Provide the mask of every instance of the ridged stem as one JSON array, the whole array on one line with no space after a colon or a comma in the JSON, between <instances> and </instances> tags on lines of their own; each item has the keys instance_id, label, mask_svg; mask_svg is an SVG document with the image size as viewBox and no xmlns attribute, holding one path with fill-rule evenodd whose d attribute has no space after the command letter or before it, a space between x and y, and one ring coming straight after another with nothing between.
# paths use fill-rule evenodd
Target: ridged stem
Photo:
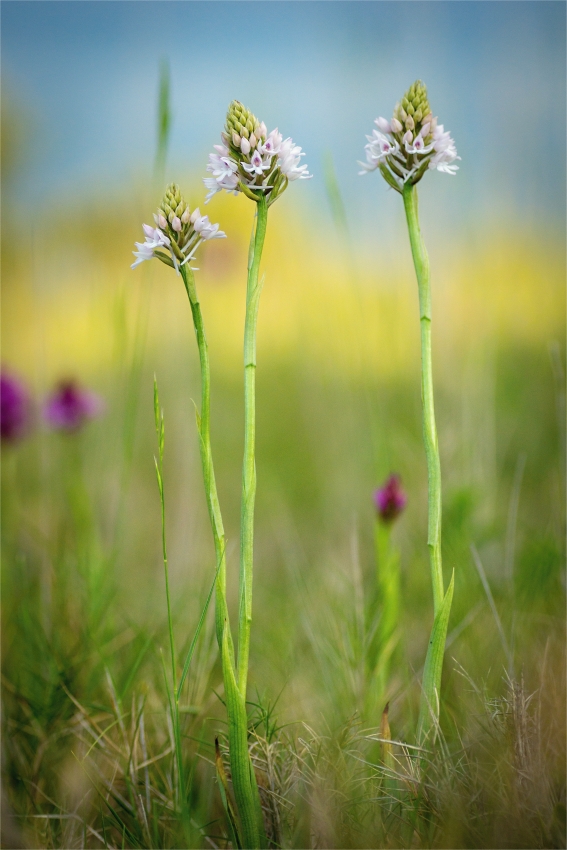
<instances>
[{"instance_id":1,"label":"ridged stem","mask_svg":"<svg viewBox=\"0 0 567 850\"><path fill-rule=\"evenodd\" d=\"M431 337L431 296L429 258L422 238L419 224L417 188L406 184L403 190L403 196L412 254L418 283L421 333L421 384L423 419L423 432L428 474L428 541L435 616L440 609L444 598L444 589L441 552L441 513L442 507L440 462L434 408Z\"/></svg>"},{"instance_id":2,"label":"ridged stem","mask_svg":"<svg viewBox=\"0 0 567 850\"><path fill-rule=\"evenodd\" d=\"M218 574L217 575L215 592L216 600L215 622L218 645L222 652L223 636L226 629L230 657L234 657L226 597L226 542L214 471L210 438L210 369L208 351L200 304L198 298L193 272L187 264L180 269L190 304L199 354L201 379L201 409L197 416L201 458L207 505L213 534Z\"/></svg>"},{"instance_id":3,"label":"ridged stem","mask_svg":"<svg viewBox=\"0 0 567 850\"><path fill-rule=\"evenodd\" d=\"M258 309L261 286L258 281L261 258L267 223L267 202L263 196L257 203L256 221L249 253L244 344L244 378L245 426L241 513L240 584L239 608L238 661L238 687L245 701L247 684L252 610L254 512L256 485L255 454L255 389L256 367L256 332Z\"/></svg>"}]
</instances>

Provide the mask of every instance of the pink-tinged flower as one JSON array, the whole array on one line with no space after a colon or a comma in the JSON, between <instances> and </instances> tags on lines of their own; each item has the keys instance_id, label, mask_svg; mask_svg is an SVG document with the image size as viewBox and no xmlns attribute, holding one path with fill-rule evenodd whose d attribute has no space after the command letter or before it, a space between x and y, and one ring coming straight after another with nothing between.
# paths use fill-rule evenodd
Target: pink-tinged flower
<instances>
[{"instance_id":1,"label":"pink-tinged flower","mask_svg":"<svg viewBox=\"0 0 567 850\"><path fill-rule=\"evenodd\" d=\"M96 417L104 411L104 402L98 395L81 387L73 380L61 381L53 393L46 400L43 410L43 416L50 427L56 430L69 431L76 431L87 421Z\"/></svg>"},{"instance_id":2,"label":"pink-tinged flower","mask_svg":"<svg viewBox=\"0 0 567 850\"><path fill-rule=\"evenodd\" d=\"M209 162L206 170L213 174L214 177L220 182L226 179L226 178L231 179L238 169L238 163L228 156L228 149L225 156L221 156L214 154L209 154Z\"/></svg>"},{"instance_id":3,"label":"pink-tinged flower","mask_svg":"<svg viewBox=\"0 0 567 850\"><path fill-rule=\"evenodd\" d=\"M374 497L376 507L379 517L383 522L390 523L402 512L406 504L407 500L406 496L401 487L400 476L393 474L388 479L382 487L376 490Z\"/></svg>"},{"instance_id":4,"label":"pink-tinged flower","mask_svg":"<svg viewBox=\"0 0 567 850\"><path fill-rule=\"evenodd\" d=\"M193 223L194 231L198 233L201 240L209 240L215 238L226 238L226 235L223 231L219 230L219 224L212 224L207 215L203 216L198 216Z\"/></svg>"},{"instance_id":5,"label":"pink-tinged flower","mask_svg":"<svg viewBox=\"0 0 567 850\"><path fill-rule=\"evenodd\" d=\"M438 170L444 173L454 175L459 168L454 161L462 159L457 154L455 144L449 132L444 132L444 125L437 125L433 132L433 149L435 152L429 163L429 168Z\"/></svg>"},{"instance_id":6,"label":"pink-tinged flower","mask_svg":"<svg viewBox=\"0 0 567 850\"><path fill-rule=\"evenodd\" d=\"M408 131L410 138L409 140L404 137L405 141L405 149L408 154L425 154L431 152L435 144L431 143L427 146L421 132L412 140L410 131Z\"/></svg>"},{"instance_id":7,"label":"pink-tinged flower","mask_svg":"<svg viewBox=\"0 0 567 850\"><path fill-rule=\"evenodd\" d=\"M13 375L3 371L0 375L0 433L2 441L9 442L14 442L23 437L29 429L31 422L31 411L29 394L23 383Z\"/></svg>"},{"instance_id":8,"label":"pink-tinged flower","mask_svg":"<svg viewBox=\"0 0 567 850\"><path fill-rule=\"evenodd\" d=\"M170 244L169 238L161 231L159 227L154 228L144 223L143 228L146 238L144 243L134 243L139 250L132 253L137 257L136 261L131 265L131 269L135 268L144 261L154 258L154 251L158 248L164 247L168 248ZM156 224L162 217L164 216L156 216Z\"/></svg>"},{"instance_id":9,"label":"pink-tinged flower","mask_svg":"<svg viewBox=\"0 0 567 850\"><path fill-rule=\"evenodd\" d=\"M358 162L365 171L360 174L377 169L380 162L387 160L388 157L395 156L399 150L399 143L392 137L388 138L387 136L377 130L373 130L372 136L367 136L368 143L365 148L367 163Z\"/></svg>"},{"instance_id":10,"label":"pink-tinged flower","mask_svg":"<svg viewBox=\"0 0 567 850\"><path fill-rule=\"evenodd\" d=\"M211 177L209 178L203 178L204 185L209 191L206 197L205 203L208 203L213 196L218 192L224 190L228 192L233 192L235 195L238 194L238 186L240 179L238 174L234 173L234 174L220 178Z\"/></svg>"},{"instance_id":11,"label":"pink-tinged flower","mask_svg":"<svg viewBox=\"0 0 567 850\"><path fill-rule=\"evenodd\" d=\"M255 150L250 160L250 163L242 162L242 166L247 173L262 177L264 172L270 169L270 159L264 161L259 151Z\"/></svg>"},{"instance_id":12,"label":"pink-tinged flower","mask_svg":"<svg viewBox=\"0 0 567 850\"><path fill-rule=\"evenodd\" d=\"M281 143L279 153L278 164L281 171L287 178L290 182L299 179L309 179L313 176L308 173L306 164L299 167L300 157L305 155L300 146L294 144L293 140L289 137Z\"/></svg>"},{"instance_id":13,"label":"pink-tinged flower","mask_svg":"<svg viewBox=\"0 0 567 850\"><path fill-rule=\"evenodd\" d=\"M264 143L259 145L258 149L262 155L266 155L271 157L276 154L279 153L282 142L282 135L277 128L270 132Z\"/></svg>"}]
</instances>

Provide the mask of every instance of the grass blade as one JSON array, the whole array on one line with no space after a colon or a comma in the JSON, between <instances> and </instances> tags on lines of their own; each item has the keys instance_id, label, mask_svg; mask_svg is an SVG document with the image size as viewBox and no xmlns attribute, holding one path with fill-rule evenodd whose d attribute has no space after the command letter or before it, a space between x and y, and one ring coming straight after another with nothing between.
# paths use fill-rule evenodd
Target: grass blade
<instances>
[{"instance_id":1,"label":"grass blade","mask_svg":"<svg viewBox=\"0 0 567 850\"><path fill-rule=\"evenodd\" d=\"M201 632L213 593L217 579L222 563L222 561L219 561L205 604L203 608L189 649L180 680L178 688L178 693L180 694L185 680L189 670L190 665L197 641Z\"/></svg>"}]
</instances>

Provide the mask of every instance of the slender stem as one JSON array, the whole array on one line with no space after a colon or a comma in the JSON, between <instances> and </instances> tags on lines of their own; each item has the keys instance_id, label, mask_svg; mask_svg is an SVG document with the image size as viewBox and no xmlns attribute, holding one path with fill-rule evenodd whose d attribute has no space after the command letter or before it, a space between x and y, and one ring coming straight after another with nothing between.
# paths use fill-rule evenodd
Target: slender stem
<instances>
[{"instance_id":1,"label":"slender stem","mask_svg":"<svg viewBox=\"0 0 567 850\"><path fill-rule=\"evenodd\" d=\"M178 787L178 801L184 813L186 801L185 792L185 781L182 757L181 738L179 716L179 692L176 668L176 659L169 579L166 528L165 500L163 478L164 436L164 419L159 403L157 381L154 381L154 403L155 421L158 438L158 453L159 461L155 458L155 466L160 497L162 537L162 552L164 568L167 611L171 664L171 673L173 693L173 705L170 699L170 707L174 731L175 752L177 765Z\"/></svg>"},{"instance_id":2,"label":"slender stem","mask_svg":"<svg viewBox=\"0 0 567 850\"><path fill-rule=\"evenodd\" d=\"M216 484L210 439L210 369L207 344L200 305L198 298L193 272L187 264L181 268L181 273L189 299L199 353L201 377L201 409L197 416L203 474L208 510L213 534L217 565L215 625L219 648L222 649L223 633L226 625L230 653L233 658L233 646L229 623L228 609L226 599L226 541Z\"/></svg>"},{"instance_id":3,"label":"slender stem","mask_svg":"<svg viewBox=\"0 0 567 850\"><path fill-rule=\"evenodd\" d=\"M256 223L249 252L244 347L244 372L245 428L241 515L240 588L238 656L238 686L244 700L246 697L252 606L254 511L256 484L255 455L255 384L256 362L256 332L259 298L261 287L258 280L259 270L267 223L267 202L263 196L257 203Z\"/></svg>"},{"instance_id":4,"label":"slender stem","mask_svg":"<svg viewBox=\"0 0 567 850\"><path fill-rule=\"evenodd\" d=\"M418 216L417 187L406 184L403 190L403 197L414 264L418 283L421 333L421 382L423 417L423 431L428 473L428 538L435 616L438 612L444 599L444 590L441 553L441 473L434 409L431 343L431 298L429 260L421 234Z\"/></svg>"},{"instance_id":5,"label":"slender stem","mask_svg":"<svg viewBox=\"0 0 567 850\"><path fill-rule=\"evenodd\" d=\"M399 602L400 598L400 560L399 551L393 547L391 536L391 523L376 519L375 538L377 561L377 583L381 613L377 632L378 646L378 652L375 664L377 683L377 692L382 698L387 688L391 663L398 641Z\"/></svg>"},{"instance_id":6,"label":"slender stem","mask_svg":"<svg viewBox=\"0 0 567 850\"><path fill-rule=\"evenodd\" d=\"M170 598L168 559L166 545L165 516L165 503L163 495L161 501L162 537L162 545L165 581L168 623L172 676L172 684L175 703L177 706L178 698L176 668L176 659L174 643L173 627L173 623ZM161 467L160 469L160 475L162 475Z\"/></svg>"}]
</instances>

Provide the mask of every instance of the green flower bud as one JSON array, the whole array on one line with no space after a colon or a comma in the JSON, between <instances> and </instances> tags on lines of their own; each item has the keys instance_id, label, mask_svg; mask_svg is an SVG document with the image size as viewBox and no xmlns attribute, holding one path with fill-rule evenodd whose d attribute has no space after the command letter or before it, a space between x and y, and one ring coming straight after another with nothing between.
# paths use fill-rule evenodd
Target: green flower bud
<instances>
[{"instance_id":1,"label":"green flower bud","mask_svg":"<svg viewBox=\"0 0 567 850\"><path fill-rule=\"evenodd\" d=\"M414 126L432 119L429 117L431 112L428 100L426 85L420 80L416 80L410 87L394 110L394 118L405 124L408 115L413 118Z\"/></svg>"},{"instance_id":2,"label":"green flower bud","mask_svg":"<svg viewBox=\"0 0 567 850\"><path fill-rule=\"evenodd\" d=\"M239 137L249 139L253 135L255 128L261 124L256 117L245 107L238 101L232 101L227 112L225 130L227 136L230 141L230 147L239 152L239 147L236 143L234 134Z\"/></svg>"},{"instance_id":3,"label":"green flower bud","mask_svg":"<svg viewBox=\"0 0 567 850\"><path fill-rule=\"evenodd\" d=\"M171 240L172 249L178 257L178 259L183 259L183 254L179 251L177 243L181 241L188 228L189 214L189 206L181 194L180 187L176 184L170 184L167 188L162 202L158 211L158 215L163 215L169 225L167 234ZM181 229L178 222L175 231L172 226L175 218L181 220Z\"/></svg>"}]
</instances>

